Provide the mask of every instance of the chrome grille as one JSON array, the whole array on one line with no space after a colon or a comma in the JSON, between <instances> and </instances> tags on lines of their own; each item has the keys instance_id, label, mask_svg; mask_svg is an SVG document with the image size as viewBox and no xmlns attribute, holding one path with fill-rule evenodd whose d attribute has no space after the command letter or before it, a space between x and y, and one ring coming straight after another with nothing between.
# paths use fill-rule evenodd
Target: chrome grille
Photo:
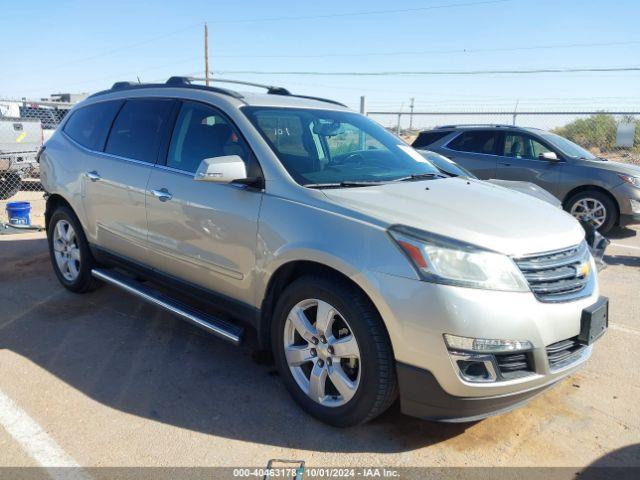
<instances>
[{"instance_id":1,"label":"chrome grille","mask_svg":"<svg viewBox=\"0 0 640 480\"><path fill-rule=\"evenodd\" d=\"M563 250L518 258L514 260L527 281L532 291L539 300L546 302L570 301L585 295L584 291L591 274L589 253L585 242L577 246ZM586 261L588 267L585 274L584 266Z\"/></svg>"}]
</instances>

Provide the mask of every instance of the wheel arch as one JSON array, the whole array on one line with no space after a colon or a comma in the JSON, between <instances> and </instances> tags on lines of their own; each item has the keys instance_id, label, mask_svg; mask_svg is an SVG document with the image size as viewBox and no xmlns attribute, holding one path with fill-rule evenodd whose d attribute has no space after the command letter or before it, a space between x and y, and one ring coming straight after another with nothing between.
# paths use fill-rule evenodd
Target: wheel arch
<instances>
[{"instance_id":1,"label":"wheel arch","mask_svg":"<svg viewBox=\"0 0 640 480\"><path fill-rule=\"evenodd\" d=\"M55 210L59 206L64 206L68 208L77 215L70 203L60 194L49 194L46 199L45 216L45 230L48 231L48 227L51 216Z\"/></svg>"},{"instance_id":2,"label":"wheel arch","mask_svg":"<svg viewBox=\"0 0 640 480\"><path fill-rule=\"evenodd\" d=\"M563 208L568 211L568 202L574 195L585 192L592 191L596 191L603 194L609 198L613 203L616 208L616 220L615 224L619 223L620 210L620 206L615 196L611 194L608 190L600 186L591 184L589 185L582 185L574 188L567 193L564 198L562 202Z\"/></svg>"},{"instance_id":3,"label":"wheel arch","mask_svg":"<svg viewBox=\"0 0 640 480\"><path fill-rule=\"evenodd\" d=\"M279 296L287 286L299 278L310 275L332 278L339 278L355 287L371 304L382 317L381 312L364 287L348 274L332 266L313 260L291 260L279 266L269 278L261 305L261 314L258 329L258 340L262 349L269 350L270 346L270 333L275 306Z\"/></svg>"}]
</instances>

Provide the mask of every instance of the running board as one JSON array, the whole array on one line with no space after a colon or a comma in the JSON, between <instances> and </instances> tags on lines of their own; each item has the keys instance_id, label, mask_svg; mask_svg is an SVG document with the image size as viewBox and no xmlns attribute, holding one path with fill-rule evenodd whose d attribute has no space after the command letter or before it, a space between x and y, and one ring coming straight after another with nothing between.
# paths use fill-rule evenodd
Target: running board
<instances>
[{"instance_id":1,"label":"running board","mask_svg":"<svg viewBox=\"0 0 640 480\"><path fill-rule=\"evenodd\" d=\"M145 301L163 309L199 327L212 334L237 346L241 344L244 328L224 320L197 310L190 306L165 295L160 292L116 271L105 269L93 269L92 274L95 278L128 292Z\"/></svg>"}]
</instances>

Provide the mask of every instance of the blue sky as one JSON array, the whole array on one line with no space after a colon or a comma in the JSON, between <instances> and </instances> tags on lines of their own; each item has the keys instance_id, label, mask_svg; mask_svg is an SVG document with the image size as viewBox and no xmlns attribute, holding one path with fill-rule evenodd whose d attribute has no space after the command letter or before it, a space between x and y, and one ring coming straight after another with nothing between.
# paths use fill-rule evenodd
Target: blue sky
<instances>
[{"instance_id":1,"label":"blue sky","mask_svg":"<svg viewBox=\"0 0 640 480\"><path fill-rule=\"evenodd\" d=\"M27 2L5 2L2 8L4 42L0 43L1 72L0 97L35 98L55 92L90 92L108 87L118 79L165 80L169 75L202 72L202 24L209 22L210 67L217 71L249 70L270 71L352 71L457 70L555 67L640 66L640 3L636 0L509 0L481 3L477 0L320 1L206 1L202 0L160 1L69 1L31 0ZM370 109L406 109L410 96L416 99L416 109L512 109L518 100L522 109L588 108L640 108L640 72L519 75L412 77L352 77L228 74L224 76L285 86L298 93L332 97L357 107L359 96L366 94ZM416 8L409 12L288 19L282 17L318 16ZM583 46L562 47L570 43ZM585 45L604 42L610 45Z\"/></svg>"}]
</instances>

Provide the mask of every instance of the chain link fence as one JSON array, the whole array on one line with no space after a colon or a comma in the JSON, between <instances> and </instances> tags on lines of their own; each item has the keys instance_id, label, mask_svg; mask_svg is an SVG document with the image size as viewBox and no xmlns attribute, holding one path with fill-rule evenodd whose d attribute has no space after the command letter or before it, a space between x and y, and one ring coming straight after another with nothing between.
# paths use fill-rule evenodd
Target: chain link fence
<instances>
[{"instance_id":1,"label":"chain link fence","mask_svg":"<svg viewBox=\"0 0 640 480\"><path fill-rule=\"evenodd\" d=\"M0 100L0 225L9 223L7 204L14 202L29 202L31 207L30 218L31 224L35 226L44 226L44 208L43 189L39 179L40 173L37 155L40 148L53 133L73 104L67 102L12 100ZM14 224L22 221L14 220Z\"/></svg>"}]
</instances>

